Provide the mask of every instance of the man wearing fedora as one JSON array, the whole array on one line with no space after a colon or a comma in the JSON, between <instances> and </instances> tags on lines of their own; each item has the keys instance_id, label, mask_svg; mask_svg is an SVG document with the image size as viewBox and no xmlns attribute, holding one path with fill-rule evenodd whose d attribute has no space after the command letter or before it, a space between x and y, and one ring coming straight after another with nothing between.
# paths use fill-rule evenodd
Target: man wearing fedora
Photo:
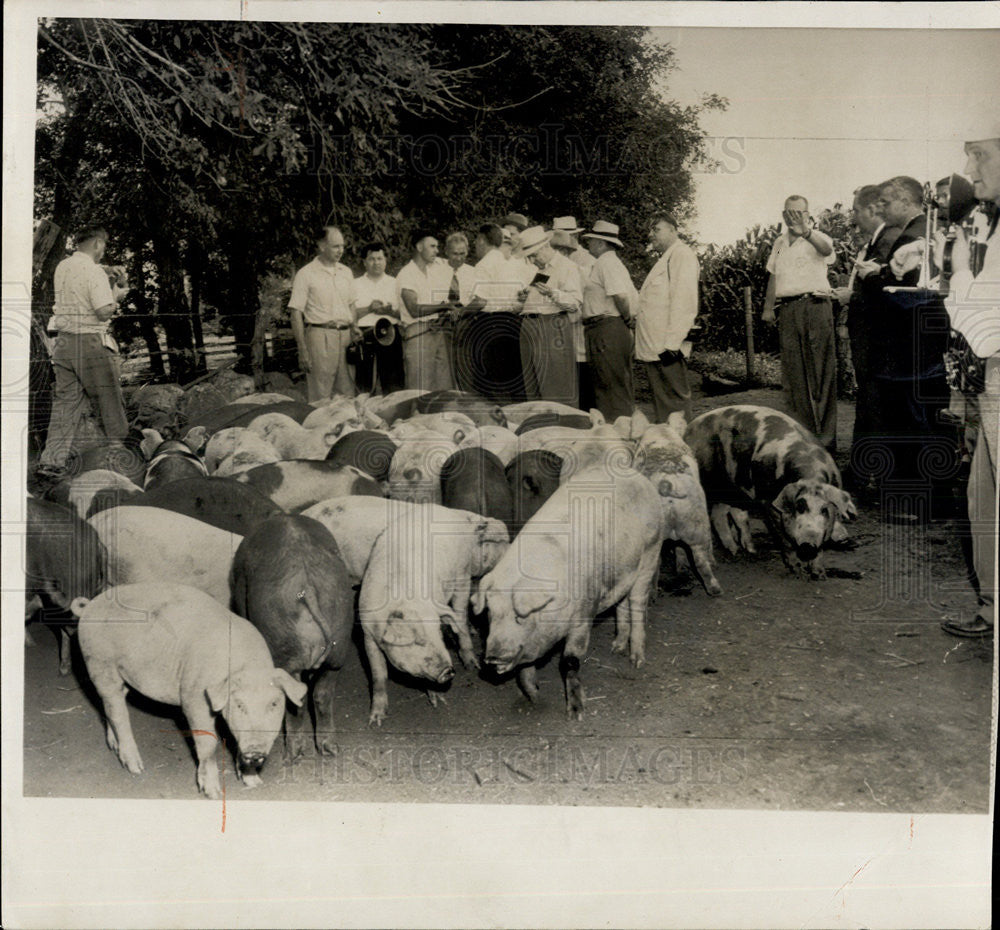
<instances>
[{"instance_id":1,"label":"man wearing fedora","mask_svg":"<svg viewBox=\"0 0 1000 930\"><path fill-rule=\"evenodd\" d=\"M581 275L581 288L588 277L595 260L588 250L580 245L578 236L585 229L577 225L576 217L568 215L554 218L552 246L562 254L570 258L579 268ZM580 410L590 410L595 404L589 368L587 364L586 346L582 317L578 316L573 322L572 326L577 366Z\"/></svg>"},{"instance_id":2,"label":"man wearing fedora","mask_svg":"<svg viewBox=\"0 0 1000 930\"><path fill-rule=\"evenodd\" d=\"M618 225L598 219L590 231L582 236L595 260L593 267L585 282L582 313L586 340L587 358L594 391L595 405L609 422L620 416L631 416L634 411L634 394L631 364L633 339L630 331L633 309L638 304L638 295L629 275L616 250L622 248Z\"/></svg>"},{"instance_id":3,"label":"man wearing fedora","mask_svg":"<svg viewBox=\"0 0 1000 930\"><path fill-rule=\"evenodd\" d=\"M698 309L698 282L700 270L694 251L678 237L676 220L670 213L654 215L649 234L650 245L661 255L647 276L639 292L639 305L635 334L635 358L644 364L653 394L655 422L664 423L672 412L681 411L689 421L691 417L691 398L685 353L687 335L695 321Z\"/></svg>"},{"instance_id":4,"label":"man wearing fedora","mask_svg":"<svg viewBox=\"0 0 1000 930\"><path fill-rule=\"evenodd\" d=\"M573 339L573 320L579 317L583 299L579 267L555 250L551 244L553 233L546 232L540 225L525 230L520 237L520 254L536 268L534 280L517 294L521 305L522 326L520 340L525 396L527 400L550 400L576 407L578 399L575 345Z\"/></svg>"}]
</instances>

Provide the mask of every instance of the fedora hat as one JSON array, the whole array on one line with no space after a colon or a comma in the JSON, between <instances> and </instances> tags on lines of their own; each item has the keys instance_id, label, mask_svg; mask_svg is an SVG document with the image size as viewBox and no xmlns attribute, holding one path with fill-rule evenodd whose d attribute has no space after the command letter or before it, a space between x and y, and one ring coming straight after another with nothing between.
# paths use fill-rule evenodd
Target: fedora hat
<instances>
[{"instance_id":1,"label":"fedora hat","mask_svg":"<svg viewBox=\"0 0 1000 930\"><path fill-rule=\"evenodd\" d=\"M618 237L619 231L619 226L609 222L600 220L595 222L592 231L585 233L580 237L584 239L593 238L609 242L619 248L623 248L623 244Z\"/></svg>"},{"instance_id":2,"label":"fedora hat","mask_svg":"<svg viewBox=\"0 0 1000 930\"><path fill-rule=\"evenodd\" d=\"M577 226L575 217L571 216L565 216L561 217L556 217L553 221L553 230L563 231L569 234L578 233L582 232L584 228Z\"/></svg>"},{"instance_id":3,"label":"fedora hat","mask_svg":"<svg viewBox=\"0 0 1000 930\"><path fill-rule=\"evenodd\" d=\"M518 230L523 232L528 227L529 222L526 216L518 213L509 213L503 220L501 225L506 226L508 225L516 227Z\"/></svg>"},{"instance_id":4,"label":"fedora hat","mask_svg":"<svg viewBox=\"0 0 1000 930\"><path fill-rule=\"evenodd\" d=\"M526 257L537 251L550 241L552 237L552 233L546 231L540 226L534 226L521 233L520 239L519 254Z\"/></svg>"},{"instance_id":5,"label":"fedora hat","mask_svg":"<svg viewBox=\"0 0 1000 930\"><path fill-rule=\"evenodd\" d=\"M550 245L557 248L565 248L573 250L577 248L577 244L573 242L570 231L563 229L554 229L551 235Z\"/></svg>"}]
</instances>

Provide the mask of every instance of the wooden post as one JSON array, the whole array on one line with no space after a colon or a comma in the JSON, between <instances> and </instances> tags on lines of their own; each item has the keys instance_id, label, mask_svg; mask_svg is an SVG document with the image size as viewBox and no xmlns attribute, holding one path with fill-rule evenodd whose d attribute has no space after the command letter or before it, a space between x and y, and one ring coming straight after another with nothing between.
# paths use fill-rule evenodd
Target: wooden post
<instances>
[{"instance_id":1,"label":"wooden post","mask_svg":"<svg viewBox=\"0 0 1000 930\"><path fill-rule=\"evenodd\" d=\"M752 307L752 292L750 286L744 286L743 292L745 315L746 341L746 376L748 387L756 383L755 370L755 356Z\"/></svg>"},{"instance_id":2,"label":"wooden post","mask_svg":"<svg viewBox=\"0 0 1000 930\"><path fill-rule=\"evenodd\" d=\"M264 370L266 358L266 339L267 325L266 312L263 307L259 307L256 314L254 329L251 346L252 370L255 390L260 391L266 390L266 375Z\"/></svg>"}]
</instances>

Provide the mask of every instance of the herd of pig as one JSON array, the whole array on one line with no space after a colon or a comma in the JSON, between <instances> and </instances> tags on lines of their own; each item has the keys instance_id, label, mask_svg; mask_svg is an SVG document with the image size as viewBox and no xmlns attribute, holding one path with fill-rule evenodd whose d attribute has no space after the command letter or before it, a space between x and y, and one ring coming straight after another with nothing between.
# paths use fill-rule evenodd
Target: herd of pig
<instances>
[{"instance_id":1,"label":"herd of pig","mask_svg":"<svg viewBox=\"0 0 1000 930\"><path fill-rule=\"evenodd\" d=\"M557 652L569 718L581 718L585 698L579 675L596 615L615 607L614 650L643 665L646 609L664 553L684 554L709 596L721 594L712 556L712 527L727 550L751 550L750 514L766 521L791 570L819 578L821 550L846 538L843 522L856 513L831 456L793 419L766 407L724 406L687 423L677 414L666 424L650 424L642 413L607 424L601 416L543 400L500 407L469 393L403 391L383 397L339 398L313 406L272 394L251 395L187 422L181 439L138 429L125 440L88 449L78 456L73 477L27 502L27 618L63 622L59 670L69 673L72 630L105 710L108 744L129 772L143 771L125 699L128 688L181 708L194 737L198 787L211 798L220 796L215 718L221 714L234 741L239 775L252 786L281 728L293 759L314 742L320 752L333 752L336 671L350 655L357 620L371 677L370 724L380 725L388 712L388 664L424 683L432 705L454 676L452 646L467 669L489 668L493 683L513 672L529 700L537 696L536 663ZM469 616L485 631L485 651L478 655Z\"/></svg>"}]
</instances>

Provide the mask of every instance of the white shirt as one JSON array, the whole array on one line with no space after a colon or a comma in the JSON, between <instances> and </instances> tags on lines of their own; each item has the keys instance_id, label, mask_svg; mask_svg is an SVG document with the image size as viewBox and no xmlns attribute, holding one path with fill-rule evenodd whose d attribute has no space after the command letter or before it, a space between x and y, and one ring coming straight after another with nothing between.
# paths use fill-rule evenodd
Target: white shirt
<instances>
[{"instance_id":1,"label":"white shirt","mask_svg":"<svg viewBox=\"0 0 1000 930\"><path fill-rule=\"evenodd\" d=\"M486 302L481 312L516 312L520 309L517 300L517 293L529 282L524 280L523 260L519 260L521 267L505 257L499 249L493 247L474 267L476 281L473 288L472 297L482 297Z\"/></svg>"},{"instance_id":2,"label":"white shirt","mask_svg":"<svg viewBox=\"0 0 1000 930\"><path fill-rule=\"evenodd\" d=\"M77 251L57 264L54 276L54 286L55 296L54 313L48 328L55 332L105 335L108 330L108 322L98 320L94 311L115 302L111 286L106 273L88 253Z\"/></svg>"},{"instance_id":3,"label":"white shirt","mask_svg":"<svg viewBox=\"0 0 1000 930\"><path fill-rule=\"evenodd\" d=\"M288 305L291 310L302 311L305 323L353 323L355 319L350 307L354 276L348 267L339 262L327 266L317 257L298 271L294 277L291 296Z\"/></svg>"},{"instance_id":4,"label":"white shirt","mask_svg":"<svg viewBox=\"0 0 1000 930\"><path fill-rule=\"evenodd\" d=\"M375 281L365 273L353 280L352 289L352 302L358 315L366 313L372 302L377 300L398 311L399 302L396 279L388 274L383 274Z\"/></svg>"},{"instance_id":5,"label":"white shirt","mask_svg":"<svg viewBox=\"0 0 1000 930\"><path fill-rule=\"evenodd\" d=\"M616 296L627 296L630 316L634 313L638 302L638 295L627 270L616 252L610 249L596 259L585 282L583 300L583 319L606 315L616 317L620 315L616 305L612 298Z\"/></svg>"},{"instance_id":6,"label":"white shirt","mask_svg":"<svg viewBox=\"0 0 1000 930\"><path fill-rule=\"evenodd\" d=\"M464 263L457 269L453 268L445 262L449 274L458 280L459 290L458 288L460 302L463 306L468 303L472 296L476 280L476 275L475 268L470 264Z\"/></svg>"},{"instance_id":7,"label":"white shirt","mask_svg":"<svg viewBox=\"0 0 1000 930\"><path fill-rule=\"evenodd\" d=\"M767 271L775 276L775 294L777 298L790 297L817 292L822 293L831 292L826 269L837 261L831 238L819 231L813 229L812 238L826 242L831 248L830 255L823 256L802 236L791 237L788 230L779 235L773 245L767 264Z\"/></svg>"},{"instance_id":8,"label":"white shirt","mask_svg":"<svg viewBox=\"0 0 1000 930\"><path fill-rule=\"evenodd\" d=\"M407 326L417 321L408 311L402 297L403 289L415 292L417 304L423 305L440 303L447 300L451 277L451 267L437 259L423 270L419 268L415 260L412 260L398 272L396 278L397 292L399 296L398 304L402 323ZM440 318L441 311L419 317L419 320L427 322Z\"/></svg>"},{"instance_id":9,"label":"white shirt","mask_svg":"<svg viewBox=\"0 0 1000 930\"><path fill-rule=\"evenodd\" d=\"M533 287L529 287L527 296L522 309L522 313L550 315L566 311L575 317L581 308L583 298L579 267L569 259L556 252L550 261L544 268L540 269L533 265L536 274L545 274L550 277L546 284L554 290L551 296L544 295Z\"/></svg>"},{"instance_id":10,"label":"white shirt","mask_svg":"<svg viewBox=\"0 0 1000 930\"><path fill-rule=\"evenodd\" d=\"M694 323L698 309L698 282L700 270L696 255L686 243L678 240L663 253L647 276L639 292L639 305L635 334L635 358L644 361L657 361L664 350L677 351Z\"/></svg>"},{"instance_id":11,"label":"white shirt","mask_svg":"<svg viewBox=\"0 0 1000 930\"><path fill-rule=\"evenodd\" d=\"M995 232L987 242L982 269L975 279L967 268L955 272L951 278L949 293L945 303L953 328L963 335L975 354L981 358L988 358L1000 353L1000 233Z\"/></svg>"}]
</instances>

